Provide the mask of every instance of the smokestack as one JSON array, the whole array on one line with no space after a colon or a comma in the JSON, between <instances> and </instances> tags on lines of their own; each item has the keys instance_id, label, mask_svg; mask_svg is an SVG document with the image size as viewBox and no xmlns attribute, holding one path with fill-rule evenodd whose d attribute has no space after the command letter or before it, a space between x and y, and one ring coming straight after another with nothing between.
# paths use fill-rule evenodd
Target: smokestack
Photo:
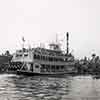
<instances>
[{"instance_id":1,"label":"smokestack","mask_svg":"<svg viewBox=\"0 0 100 100\"><path fill-rule=\"evenodd\" d=\"M67 42L66 40L67 44L66 43L67 50L67 56L69 53L69 33L67 31L66 36Z\"/></svg>"}]
</instances>

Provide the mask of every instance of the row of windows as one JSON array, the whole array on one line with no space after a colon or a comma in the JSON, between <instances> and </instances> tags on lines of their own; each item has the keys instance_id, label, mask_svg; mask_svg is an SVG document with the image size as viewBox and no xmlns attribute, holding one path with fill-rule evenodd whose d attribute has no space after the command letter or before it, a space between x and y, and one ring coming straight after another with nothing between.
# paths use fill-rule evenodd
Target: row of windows
<instances>
[{"instance_id":1,"label":"row of windows","mask_svg":"<svg viewBox=\"0 0 100 100\"><path fill-rule=\"evenodd\" d=\"M64 69L64 66L57 66L51 65L53 66L47 65L42 65L43 70L44 69L46 68L49 69L47 68L52 69Z\"/></svg>"},{"instance_id":2,"label":"row of windows","mask_svg":"<svg viewBox=\"0 0 100 100\"><path fill-rule=\"evenodd\" d=\"M66 61L62 58L50 57L37 55L34 55L34 59L42 60L49 61Z\"/></svg>"},{"instance_id":3,"label":"row of windows","mask_svg":"<svg viewBox=\"0 0 100 100\"><path fill-rule=\"evenodd\" d=\"M22 54L16 54L16 57L22 57ZM27 57L28 55L29 54L24 54L24 57Z\"/></svg>"}]
</instances>

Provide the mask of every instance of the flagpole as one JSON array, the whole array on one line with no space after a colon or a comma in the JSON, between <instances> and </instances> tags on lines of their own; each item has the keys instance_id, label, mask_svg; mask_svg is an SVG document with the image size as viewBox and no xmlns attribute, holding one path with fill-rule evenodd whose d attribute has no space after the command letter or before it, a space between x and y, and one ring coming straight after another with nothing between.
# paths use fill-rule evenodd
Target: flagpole
<instances>
[{"instance_id":1,"label":"flagpole","mask_svg":"<svg viewBox=\"0 0 100 100\"><path fill-rule=\"evenodd\" d=\"M25 41L24 37L22 37L23 45L22 46L22 50L24 50L24 45Z\"/></svg>"},{"instance_id":2,"label":"flagpole","mask_svg":"<svg viewBox=\"0 0 100 100\"><path fill-rule=\"evenodd\" d=\"M25 40L23 36L22 38L22 42L23 42L22 46L23 58L23 64L24 62L24 44Z\"/></svg>"}]
</instances>

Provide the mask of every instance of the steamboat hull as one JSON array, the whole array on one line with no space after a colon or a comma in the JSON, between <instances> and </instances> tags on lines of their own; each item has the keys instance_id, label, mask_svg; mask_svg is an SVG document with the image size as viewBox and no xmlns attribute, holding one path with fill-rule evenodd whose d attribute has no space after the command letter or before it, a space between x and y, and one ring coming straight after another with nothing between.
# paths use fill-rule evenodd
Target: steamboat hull
<instances>
[{"instance_id":1,"label":"steamboat hull","mask_svg":"<svg viewBox=\"0 0 100 100\"><path fill-rule=\"evenodd\" d=\"M56 73L39 73L26 71L17 71L16 74L20 75L33 76L61 76L72 75L76 73L77 72L72 71L74 72L68 72Z\"/></svg>"}]
</instances>

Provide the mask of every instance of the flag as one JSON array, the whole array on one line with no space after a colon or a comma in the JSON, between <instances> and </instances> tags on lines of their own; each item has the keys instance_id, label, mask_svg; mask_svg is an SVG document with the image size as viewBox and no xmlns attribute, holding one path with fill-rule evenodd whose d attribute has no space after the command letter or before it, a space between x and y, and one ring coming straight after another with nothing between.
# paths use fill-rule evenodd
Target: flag
<instances>
[{"instance_id":1,"label":"flag","mask_svg":"<svg viewBox=\"0 0 100 100\"><path fill-rule=\"evenodd\" d=\"M23 38L22 36L22 41L25 42L24 36Z\"/></svg>"}]
</instances>

